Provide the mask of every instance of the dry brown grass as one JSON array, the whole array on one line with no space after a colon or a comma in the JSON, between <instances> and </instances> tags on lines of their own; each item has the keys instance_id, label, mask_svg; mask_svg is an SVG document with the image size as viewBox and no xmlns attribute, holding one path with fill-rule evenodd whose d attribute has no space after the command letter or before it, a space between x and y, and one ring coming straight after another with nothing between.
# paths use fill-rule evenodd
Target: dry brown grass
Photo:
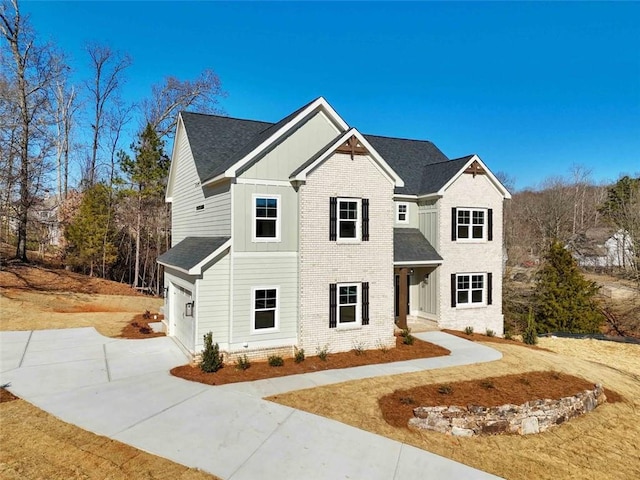
<instances>
[{"instance_id":1,"label":"dry brown grass","mask_svg":"<svg viewBox=\"0 0 640 480\"><path fill-rule=\"evenodd\" d=\"M612 362L612 367L602 364L608 360L601 358L599 363L540 350L529 349L514 345L493 343L489 346L501 351L505 357L497 362L376 378L333 385L274 396L270 400L317 414L418 447L509 479L571 479L575 478L620 479L640 478L640 424L637 419L640 406L640 383L636 374L624 370ZM467 380L478 380L487 377L536 371L555 371L583 378L593 383L600 383L624 396L623 402L604 405L592 412L545 433L529 436L496 436L469 438L450 437L436 432L416 431L391 426L384 420L377 400L395 390L436 383L450 383ZM631 362L640 358L640 346L623 354Z\"/></svg>"},{"instance_id":2,"label":"dry brown grass","mask_svg":"<svg viewBox=\"0 0 640 480\"><path fill-rule=\"evenodd\" d=\"M217 477L192 468L188 468L160 457L143 452L127 445L83 430L62 421L22 400L0 402L0 416L2 420L0 431L0 478L8 480L65 479L110 479L117 480L140 479L215 480Z\"/></svg>"}]
</instances>

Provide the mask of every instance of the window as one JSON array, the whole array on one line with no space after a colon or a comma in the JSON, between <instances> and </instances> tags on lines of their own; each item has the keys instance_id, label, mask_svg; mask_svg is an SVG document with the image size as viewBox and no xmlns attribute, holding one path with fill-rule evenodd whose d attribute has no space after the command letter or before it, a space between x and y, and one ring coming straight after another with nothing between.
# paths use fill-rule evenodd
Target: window
<instances>
[{"instance_id":1,"label":"window","mask_svg":"<svg viewBox=\"0 0 640 480\"><path fill-rule=\"evenodd\" d=\"M330 284L330 328L334 328L337 326L369 325L369 282L362 283L336 284Z\"/></svg>"},{"instance_id":2,"label":"window","mask_svg":"<svg viewBox=\"0 0 640 480\"><path fill-rule=\"evenodd\" d=\"M492 240L492 209L452 208L452 240L462 240L475 241Z\"/></svg>"},{"instance_id":3,"label":"window","mask_svg":"<svg viewBox=\"0 0 640 480\"><path fill-rule=\"evenodd\" d=\"M253 198L254 207L253 212L253 242L259 242L280 241L280 196L264 196L254 195Z\"/></svg>"},{"instance_id":4,"label":"window","mask_svg":"<svg viewBox=\"0 0 640 480\"><path fill-rule=\"evenodd\" d=\"M340 198L330 197L330 241L369 241L369 199Z\"/></svg>"},{"instance_id":5,"label":"window","mask_svg":"<svg viewBox=\"0 0 640 480\"><path fill-rule=\"evenodd\" d=\"M252 311L253 325L253 332L259 332L278 330L278 288L253 288L253 307Z\"/></svg>"},{"instance_id":6,"label":"window","mask_svg":"<svg viewBox=\"0 0 640 480\"><path fill-rule=\"evenodd\" d=\"M397 204L396 215L396 219L397 223L408 223L409 221L409 207L407 203L399 203Z\"/></svg>"},{"instance_id":7,"label":"window","mask_svg":"<svg viewBox=\"0 0 640 480\"><path fill-rule=\"evenodd\" d=\"M452 303L452 307L476 306L489 305L492 303L492 273L466 273L462 274L451 274Z\"/></svg>"}]
</instances>

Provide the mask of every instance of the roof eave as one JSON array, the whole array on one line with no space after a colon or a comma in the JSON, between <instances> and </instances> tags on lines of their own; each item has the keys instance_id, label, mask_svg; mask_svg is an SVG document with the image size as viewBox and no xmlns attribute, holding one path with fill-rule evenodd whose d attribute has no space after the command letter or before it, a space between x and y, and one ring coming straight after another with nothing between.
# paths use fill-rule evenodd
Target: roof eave
<instances>
[{"instance_id":1,"label":"roof eave","mask_svg":"<svg viewBox=\"0 0 640 480\"><path fill-rule=\"evenodd\" d=\"M445 191L455 182L474 161L477 161L483 168L487 176L498 191L502 195L504 199L511 199L511 194L491 172L481 159L479 158L477 154L474 154L455 175L453 175L449 181L437 192L438 195L443 196Z\"/></svg>"},{"instance_id":2,"label":"roof eave","mask_svg":"<svg viewBox=\"0 0 640 480\"><path fill-rule=\"evenodd\" d=\"M227 241L211 253L197 264L189 269L188 274L191 275L202 275L202 267L208 263L226 250L230 248L232 242L230 237Z\"/></svg>"},{"instance_id":3,"label":"roof eave","mask_svg":"<svg viewBox=\"0 0 640 480\"><path fill-rule=\"evenodd\" d=\"M443 262L443 260L421 260L417 261L394 261L394 266L419 266L426 265L424 266L435 265L441 265Z\"/></svg>"}]
</instances>

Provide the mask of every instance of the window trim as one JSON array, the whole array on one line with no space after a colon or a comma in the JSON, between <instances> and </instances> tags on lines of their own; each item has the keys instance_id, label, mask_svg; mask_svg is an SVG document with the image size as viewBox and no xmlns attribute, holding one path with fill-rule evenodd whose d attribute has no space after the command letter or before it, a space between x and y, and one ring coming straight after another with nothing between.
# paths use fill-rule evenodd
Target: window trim
<instances>
[{"instance_id":1,"label":"window trim","mask_svg":"<svg viewBox=\"0 0 640 480\"><path fill-rule=\"evenodd\" d=\"M462 243L483 243L488 241L489 221L489 209L485 208L463 207L456 207L455 232L456 241ZM458 219L458 217L461 211L469 211L470 224L463 224L468 225L470 237L461 237L459 229L461 224ZM473 212L483 212L482 234L482 238L473 238Z\"/></svg>"},{"instance_id":2,"label":"window trim","mask_svg":"<svg viewBox=\"0 0 640 480\"><path fill-rule=\"evenodd\" d=\"M281 242L281 220L282 216L281 211L281 195L271 194L253 194L251 204L252 208L252 212L251 216L252 220L252 242L257 243ZM256 210L257 208L256 201L259 199L275 199L277 203L276 208L276 214L275 237L257 237L257 221L258 219Z\"/></svg>"},{"instance_id":3,"label":"window trim","mask_svg":"<svg viewBox=\"0 0 640 480\"><path fill-rule=\"evenodd\" d=\"M251 334L264 334L278 332L280 325L279 320L280 298L280 286L256 286L251 288L251 313L250 317L251 327ZM256 310L256 292L261 290L275 290L276 294L276 302L274 318L274 327L268 328L256 328L255 321L255 315L257 311L265 311L268 309Z\"/></svg>"},{"instance_id":4,"label":"window trim","mask_svg":"<svg viewBox=\"0 0 640 480\"><path fill-rule=\"evenodd\" d=\"M336 241L339 243L357 243L362 241L362 230L361 226L362 222L362 198L344 197L338 197L336 201ZM356 219L352 220L340 220L340 205L344 202L356 203ZM353 221L355 224L355 237L341 237L340 232L340 227L341 221Z\"/></svg>"},{"instance_id":5,"label":"window trim","mask_svg":"<svg viewBox=\"0 0 640 480\"><path fill-rule=\"evenodd\" d=\"M401 224L408 224L409 222L409 212L410 208L408 202L397 202L396 205L396 223ZM404 212L405 218L406 219L402 220L400 218L401 213L400 210L401 205L402 206L406 207L406 211Z\"/></svg>"},{"instance_id":6,"label":"window trim","mask_svg":"<svg viewBox=\"0 0 640 480\"><path fill-rule=\"evenodd\" d=\"M488 291L489 285L487 272L463 272L455 274L455 308L461 309L478 308L486 307L489 305L488 300ZM460 290L458 287L458 277L469 277L469 288L463 290L469 292L469 302L462 303L458 301L458 294ZM482 302L472 302L472 293L473 289L472 280L472 276L482 276L482 280L483 284L482 289Z\"/></svg>"},{"instance_id":7,"label":"window trim","mask_svg":"<svg viewBox=\"0 0 640 480\"><path fill-rule=\"evenodd\" d=\"M362 325L362 283L357 282L336 283L336 328L341 329L345 329L359 327ZM355 322L341 322L340 308L342 305L340 302L340 289L346 287L352 287L356 286ZM344 304L348 306L353 304Z\"/></svg>"}]
</instances>

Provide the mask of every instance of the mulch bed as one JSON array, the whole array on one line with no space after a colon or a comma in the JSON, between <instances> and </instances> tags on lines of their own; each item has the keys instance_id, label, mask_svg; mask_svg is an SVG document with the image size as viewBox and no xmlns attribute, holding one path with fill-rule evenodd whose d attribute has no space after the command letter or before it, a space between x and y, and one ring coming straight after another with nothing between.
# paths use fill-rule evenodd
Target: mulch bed
<instances>
[{"instance_id":1,"label":"mulch bed","mask_svg":"<svg viewBox=\"0 0 640 480\"><path fill-rule=\"evenodd\" d=\"M17 397L10 392L4 388L0 388L0 403L2 403L16 400L20 399Z\"/></svg>"},{"instance_id":2,"label":"mulch bed","mask_svg":"<svg viewBox=\"0 0 640 480\"><path fill-rule=\"evenodd\" d=\"M295 363L294 358L285 358L283 367L270 367L267 362L252 362L250 367L246 370L239 370L232 364L227 364L220 370L214 373L203 372L198 366L186 365L176 367L171 370L171 374L184 379L212 385L218 385L292 375L334 369L338 369L366 365L387 363L420 358L428 358L449 355L450 351L439 346L416 339L413 345L405 345L402 341L402 337L396 337L396 347L386 351L378 350L367 350L358 355L355 351L329 354L325 362L316 356L310 356L300 363Z\"/></svg>"},{"instance_id":3,"label":"mulch bed","mask_svg":"<svg viewBox=\"0 0 640 480\"><path fill-rule=\"evenodd\" d=\"M558 399L574 395L582 391L594 388L594 384L581 378L559 372L539 371L451 383L432 384L396 391L379 399L379 403L384 419L393 426L407 428L409 419L413 417L413 409L419 406L466 406L471 404L487 407L509 404L521 405L526 402L539 399ZM610 404L624 400L619 394L605 388L605 394Z\"/></svg>"},{"instance_id":4,"label":"mulch bed","mask_svg":"<svg viewBox=\"0 0 640 480\"><path fill-rule=\"evenodd\" d=\"M517 340L507 339L500 337L493 336L493 337L477 333L467 334L465 332L447 329L443 329L442 331L449 334L468 340L476 342L488 342L504 344L508 344L515 345L523 347L546 351L550 351L550 350L534 345L529 345Z\"/></svg>"},{"instance_id":5,"label":"mulch bed","mask_svg":"<svg viewBox=\"0 0 640 480\"><path fill-rule=\"evenodd\" d=\"M152 328L149 326L149 322L156 322L161 321L164 317L164 315L145 312L146 313L136 315L122 330L119 336L120 338L133 339L144 339L165 336L165 333L161 332L154 332ZM157 319L154 319L154 315L157 315Z\"/></svg>"}]
</instances>

